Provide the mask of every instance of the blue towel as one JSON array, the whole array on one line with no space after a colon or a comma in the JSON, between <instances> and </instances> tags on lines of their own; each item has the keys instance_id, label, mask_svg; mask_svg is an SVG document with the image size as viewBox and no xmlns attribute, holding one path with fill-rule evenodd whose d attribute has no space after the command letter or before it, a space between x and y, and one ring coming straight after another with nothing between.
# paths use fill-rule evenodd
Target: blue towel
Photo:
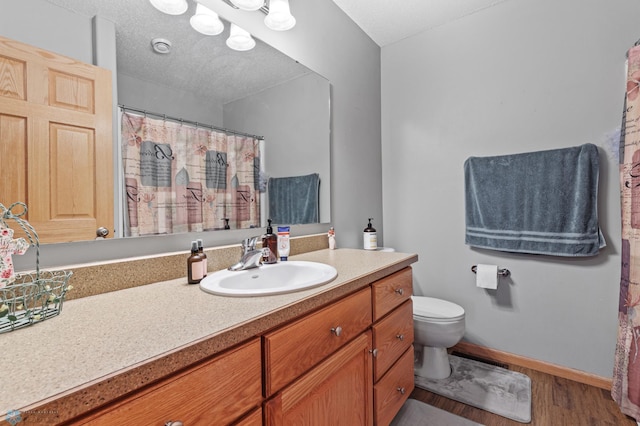
<instances>
[{"instance_id":1,"label":"blue towel","mask_svg":"<svg viewBox=\"0 0 640 426\"><path fill-rule=\"evenodd\" d=\"M576 147L511 155L487 157L471 157L466 160L464 166L465 175L466 245L502 251L564 256L594 256L606 245L598 224L597 207L597 196L599 169L598 148L591 143Z\"/></svg>"},{"instance_id":2,"label":"blue towel","mask_svg":"<svg viewBox=\"0 0 640 426\"><path fill-rule=\"evenodd\" d=\"M270 178L268 182L269 216L275 224L294 224L319 223L319 189L320 181L319 174L315 173L310 175L275 178Z\"/></svg>"}]
</instances>

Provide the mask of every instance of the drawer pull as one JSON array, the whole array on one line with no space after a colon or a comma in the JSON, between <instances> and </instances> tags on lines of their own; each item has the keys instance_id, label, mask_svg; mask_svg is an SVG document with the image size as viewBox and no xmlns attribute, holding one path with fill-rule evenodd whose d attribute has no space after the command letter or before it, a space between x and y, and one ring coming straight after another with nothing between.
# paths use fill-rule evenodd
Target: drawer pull
<instances>
[{"instance_id":1,"label":"drawer pull","mask_svg":"<svg viewBox=\"0 0 640 426\"><path fill-rule=\"evenodd\" d=\"M399 391L401 395L404 395L406 391L404 387L398 387L397 389L398 393Z\"/></svg>"},{"instance_id":2,"label":"drawer pull","mask_svg":"<svg viewBox=\"0 0 640 426\"><path fill-rule=\"evenodd\" d=\"M400 295L403 295L404 294L404 290L403 288L399 288L395 290L395 294L396 293Z\"/></svg>"},{"instance_id":3,"label":"drawer pull","mask_svg":"<svg viewBox=\"0 0 640 426\"><path fill-rule=\"evenodd\" d=\"M165 426L183 426L183 422L179 421L174 421L170 420L166 422L165 421Z\"/></svg>"},{"instance_id":4,"label":"drawer pull","mask_svg":"<svg viewBox=\"0 0 640 426\"><path fill-rule=\"evenodd\" d=\"M377 347L376 349L373 349L368 352L372 353L373 357L377 357L378 351Z\"/></svg>"},{"instance_id":5,"label":"drawer pull","mask_svg":"<svg viewBox=\"0 0 640 426\"><path fill-rule=\"evenodd\" d=\"M342 328L339 326L338 327L332 328L331 327L331 332L335 334L335 335L339 337L340 336L342 332Z\"/></svg>"},{"instance_id":6,"label":"drawer pull","mask_svg":"<svg viewBox=\"0 0 640 426\"><path fill-rule=\"evenodd\" d=\"M395 338L397 338L401 341L405 340L404 339L404 335L403 334L399 334L395 336L397 337Z\"/></svg>"}]
</instances>

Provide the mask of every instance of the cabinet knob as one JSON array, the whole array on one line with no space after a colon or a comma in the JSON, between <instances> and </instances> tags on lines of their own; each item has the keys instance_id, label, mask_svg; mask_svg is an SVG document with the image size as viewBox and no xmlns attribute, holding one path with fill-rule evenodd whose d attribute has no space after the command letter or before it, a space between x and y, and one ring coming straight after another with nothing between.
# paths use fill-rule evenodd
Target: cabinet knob
<instances>
[{"instance_id":1,"label":"cabinet knob","mask_svg":"<svg viewBox=\"0 0 640 426\"><path fill-rule=\"evenodd\" d=\"M340 336L342 332L342 328L339 326L338 326L334 328L331 328L331 332L335 334L335 335L339 337Z\"/></svg>"},{"instance_id":2,"label":"cabinet knob","mask_svg":"<svg viewBox=\"0 0 640 426\"><path fill-rule=\"evenodd\" d=\"M404 395L406 391L404 387L399 387L398 386L397 391L401 393L400 394Z\"/></svg>"},{"instance_id":3,"label":"cabinet knob","mask_svg":"<svg viewBox=\"0 0 640 426\"><path fill-rule=\"evenodd\" d=\"M377 347L376 349L369 350L370 353L372 353L373 357L377 357L378 351Z\"/></svg>"},{"instance_id":4,"label":"cabinet knob","mask_svg":"<svg viewBox=\"0 0 640 426\"><path fill-rule=\"evenodd\" d=\"M165 426L183 426L183 422L179 421L174 421L170 420L166 422L165 421Z\"/></svg>"},{"instance_id":5,"label":"cabinet knob","mask_svg":"<svg viewBox=\"0 0 640 426\"><path fill-rule=\"evenodd\" d=\"M403 288L399 288L395 290L395 294L396 293L400 295L403 295L404 294L404 290Z\"/></svg>"},{"instance_id":6,"label":"cabinet knob","mask_svg":"<svg viewBox=\"0 0 640 426\"><path fill-rule=\"evenodd\" d=\"M404 339L404 335L403 334L399 334L395 336L397 337L395 338L397 338L401 341L405 340Z\"/></svg>"}]
</instances>

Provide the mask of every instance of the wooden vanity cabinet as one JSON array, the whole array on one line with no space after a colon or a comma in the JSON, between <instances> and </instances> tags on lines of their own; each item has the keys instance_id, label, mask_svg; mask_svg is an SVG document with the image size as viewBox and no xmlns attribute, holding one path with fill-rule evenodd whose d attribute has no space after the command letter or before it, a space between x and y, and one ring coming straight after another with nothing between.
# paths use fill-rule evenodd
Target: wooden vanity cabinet
<instances>
[{"instance_id":1,"label":"wooden vanity cabinet","mask_svg":"<svg viewBox=\"0 0 640 426\"><path fill-rule=\"evenodd\" d=\"M265 396L269 399L264 403L265 425L271 426L295 424L308 425L346 424L351 425L389 425L414 388L413 347L412 268L406 268L374 283L370 286L315 313L266 335L263 340L265 355Z\"/></svg>"},{"instance_id":2,"label":"wooden vanity cabinet","mask_svg":"<svg viewBox=\"0 0 640 426\"><path fill-rule=\"evenodd\" d=\"M249 342L169 378L165 379L145 390L139 391L132 396L74 424L91 425L163 425L169 421L179 421L186 425L226 425L241 420L239 424L247 426L259 424L256 419L261 419L262 388L261 381L261 350L260 339L254 338ZM247 417L241 418L248 413Z\"/></svg>"},{"instance_id":3,"label":"wooden vanity cabinet","mask_svg":"<svg viewBox=\"0 0 640 426\"><path fill-rule=\"evenodd\" d=\"M411 267L407 267L316 311L250 340L246 343L137 392L72 424L103 425L163 425L169 421L181 421L185 425L210 425L273 426L297 424L304 425L389 425L414 388L413 361L413 314L411 297L412 283Z\"/></svg>"},{"instance_id":4,"label":"wooden vanity cabinet","mask_svg":"<svg viewBox=\"0 0 640 426\"><path fill-rule=\"evenodd\" d=\"M335 353L278 393L264 404L265 424L269 426L286 425L354 425L371 425L373 409L372 381L371 332L365 331Z\"/></svg>"},{"instance_id":5,"label":"wooden vanity cabinet","mask_svg":"<svg viewBox=\"0 0 640 426\"><path fill-rule=\"evenodd\" d=\"M388 425L408 398L414 387L414 374L413 367L414 361L413 344L414 337L412 299L412 268L406 268L372 284L374 326L372 326L373 337L374 415L374 421L376 425Z\"/></svg>"}]
</instances>

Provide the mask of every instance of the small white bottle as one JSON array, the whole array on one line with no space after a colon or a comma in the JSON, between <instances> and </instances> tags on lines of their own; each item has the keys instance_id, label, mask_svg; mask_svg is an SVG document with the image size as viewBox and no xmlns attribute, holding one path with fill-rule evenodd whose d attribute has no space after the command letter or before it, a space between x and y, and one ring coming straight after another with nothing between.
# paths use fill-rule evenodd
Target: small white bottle
<instances>
[{"instance_id":1,"label":"small white bottle","mask_svg":"<svg viewBox=\"0 0 640 426\"><path fill-rule=\"evenodd\" d=\"M369 218L368 226L364 229L363 236L363 245L365 250L377 250L377 236L376 229L372 226L371 222L374 218Z\"/></svg>"}]
</instances>

